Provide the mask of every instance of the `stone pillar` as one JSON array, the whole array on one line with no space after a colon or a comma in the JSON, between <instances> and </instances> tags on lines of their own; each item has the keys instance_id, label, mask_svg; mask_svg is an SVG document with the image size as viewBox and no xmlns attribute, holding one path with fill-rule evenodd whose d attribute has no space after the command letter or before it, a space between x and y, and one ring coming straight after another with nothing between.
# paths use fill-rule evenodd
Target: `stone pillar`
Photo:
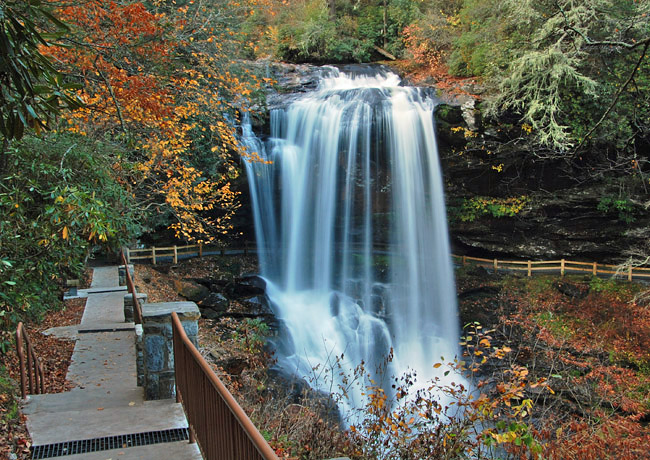
<instances>
[{"instance_id":1,"label":"stone pillar","mask_svg":"<svg viewBox=\"0 0 650 460\"><path fill-rule=\"evenodd\" d=\"M132 294L128 293L124 295L124 305L123 310L124 312L125 322L134 322L134 307L133 298ZM148 297L147 293L137 293L136 296L138 300L141 307L147 303Z\"/></svg>"},{"instance_id":2,"label":"stone pillar","mask_svg":"<svg viewBox=\"0 0 650 460\"><path fill-rule=\"evenodd\" d=\"M136 362L137 386L144 387L144 376L145 372L144 367L144 348L143 329L142 324L135 324L135 338Z\"/></svg>"},{"instance_id":3,"label":"stone pillar","mask_svg":"<svg viewBox=\"0 0 650 460\"><path fill-rule=\"evenodd\" d=\"M143 384L145 392L145 399L149 400L173 398L175 394L174 362L171 317L171 312L176 312L190 341L198 348L198 321L200 314L198 307L194 302L165 302L163 303L148 303L143 306Z\"/></svg>"},{"instance_id":4,"label":"stone pillar","mask_svg":"<svg viewBox=\"0 0 650 460\"><path fill-rule=\"evenodd\" d=\"M118 268L118 273L119 283L118 281L119 286L126 286L126 273L125 266L123 265L119 265ZM133 280L135 276L133 264L129 264L128 267L129 271L131 275L131 279Z\"/></svg>"}]
</instances>

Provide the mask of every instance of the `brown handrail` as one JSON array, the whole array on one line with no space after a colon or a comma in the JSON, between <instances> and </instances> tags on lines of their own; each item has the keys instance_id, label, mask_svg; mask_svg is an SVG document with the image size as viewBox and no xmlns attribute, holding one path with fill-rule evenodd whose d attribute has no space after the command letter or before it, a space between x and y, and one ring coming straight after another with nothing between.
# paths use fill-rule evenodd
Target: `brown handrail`
<instances>
[{"instance_id":1,"label":"brown handrail","mask_svg":"<svg viewBox=\"0 0 650 460\"><path fill-rule=\"evenodd\" d=\"M123 251L122 250L121 255L122 262L125 268L127 288L130 293L132 297L134 316L134 324L142 324L142 312L140 303L137 297L137 294L134 283L131 277L129 267Z\"/></svg>"},{"instance_id":2,"label":"brown handrail","mask_svg":"<svg viewBox=\"0 0 650 460\"><path fill-rule=\"evenodd\" d=\"M275 453L254 425L187 336L177 315L174 311L172 317L175 372L177 401L181 402L187 417L191 433L190 442L197 441L205 460L279 460Z\"/></svg>"},{"instance_id":3,"label":"brown handrail","mask_svg":"<svg viewBox=\"0 0 650 460\"><path fill-rule=\"evenodd\" d=\"M21 397L26 398L27 394L45 394L44 370L42 362L33 349L31 341L23 323L19 322L16 332L16 345L20 369ZM25 359L25 346L26 345L27 356Z\"/></svg>"}]
</instances>

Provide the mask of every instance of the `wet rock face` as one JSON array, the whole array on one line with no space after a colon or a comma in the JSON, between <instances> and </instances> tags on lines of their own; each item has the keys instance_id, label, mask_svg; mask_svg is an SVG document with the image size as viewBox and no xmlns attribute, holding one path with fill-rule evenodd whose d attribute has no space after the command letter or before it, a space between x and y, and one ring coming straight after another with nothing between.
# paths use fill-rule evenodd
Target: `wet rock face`
<instances>
[{"instance_id":1,"label":"wet rock face","mask_svg":"<svg viewBox=\"0 0 650 460\"><path fill-rule=\"evenodd\" d=\"M578 187L562 191L562 196L550 196L539 191L528 192L532 202L515 217L500 217L484 216L465 222L458 220L450 222L450 233L455 250L461 253L476 254L494 254L502 258L546 259L571 258L593 261L617 263L624 259L623 253L631 247L642 247L650 231L650 217L640 209L633 215L634 222L628 222L617 213L599 211L602 198L599 187L595 186L590 193Z\"/></svg>"},{"instance_id":2,"label":"wet rock face","mask_svg":"<svg viewBox=\"0 0 650 460\"><path fill-rule=\"evenodd\" d=\"M624 259L623 253L631 247L642 246L650 230L650 216L641 203L648 198L631 196L622 208L608 205L608 201L619 200L620 190L601 177L591 174L588 165L556 159L541 159L526 138L519 125L512 120L486 120L480 116L480 106L474 107L475 125L470 127L466 121L467 113L459 106L440 104L436 110L436 123L444 180L453 250L462 254L504 258L542 259L571 258L592 261L619 263ZM513 217L495 217L488 212L475 218L468 218L462 215L463 204L474 197L505 198L526 196L528 201L525 207Z\"/></svg>"}]
</instances>

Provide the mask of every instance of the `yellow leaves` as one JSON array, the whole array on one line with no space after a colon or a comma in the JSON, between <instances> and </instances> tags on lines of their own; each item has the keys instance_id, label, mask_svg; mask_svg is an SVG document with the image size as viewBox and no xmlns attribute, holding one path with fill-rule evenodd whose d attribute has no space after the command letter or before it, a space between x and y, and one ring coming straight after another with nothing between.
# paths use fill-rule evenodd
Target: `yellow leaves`
<instances>
[{"instance_id":1,"label":"yellow leaves","mask_svg":"<svg viewBox=\"0 0 650 460\"><path fill-rule=\"evenodd\" d=\"M64 240L68 239L69 233L68 227L66 226L65 226L62 231L62 237Z\"/></svg>"}]
</instances>

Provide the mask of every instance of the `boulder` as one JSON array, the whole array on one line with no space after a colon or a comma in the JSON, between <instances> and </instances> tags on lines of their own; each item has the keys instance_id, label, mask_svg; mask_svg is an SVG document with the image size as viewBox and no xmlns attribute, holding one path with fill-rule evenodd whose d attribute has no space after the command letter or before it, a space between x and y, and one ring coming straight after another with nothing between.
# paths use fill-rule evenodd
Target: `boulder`
<instances>
[{"instance_id":1,"label":"boulder","mask_svg":"<svg viewBox=\"0 0 650 460\"><path fill-rule=\"evenodd\" d=\"M184 297L188 300L194 302L199 302L206 298L210 293L209 289L202 285L194 282L188 281L174 280L174 287L177 293Z\"/></svg>"},{"instance_id":2,"label":"boulder","mask_svg":"<svg viewBox=\"0 0 650 460\"><path fill-rule=\"evenodd\" d=\"M199 303L199 307L203 309L210 309L221 313L227 311L230 302L223 294L219 293L211 292L201 301Z\"/></svg>"},{"instance_id":3,"label":"boulder","mask_svg":"<svg viewBox=\"0 0 650 460\"><path fill-rule=\"evenodd\" d=\"M255 276L249 276L247 277L239 278L230 286L233 297L238 298L244 297L264 295L265 291L266 283L262 278Z\"/></svg>"},{"instance_id":4,"label":"boulder","mask_svg":"<svg viewBox=\"0 0 650 460\"><path fill-rule=\"evenodd\" d=\"M212 352L210 352L210 356L213 360L216 365L222 369L227 374L232 376L236 376L240 375L246 368L250 367L249 363L246 359L235 357L230 357L223 359L218 356Z\"/></svg>"},{"instance_id":5,"label":"boulder","mask_svg":"<svg viewBox=\"0 0 650 460\"><path fill-rule=\"evenodd\" d=\"M274 314L271 307L271 303L269 298L265 295L259 295L252 297L248 298L242 301L243 306L246 308L248 315L253 316L273 316Z\"/></svg>"},{"instance_id":6,"label":"boulder","mask_svg":"<svg viewBox=\"0 0 650 460\"><path fill-rule=\"evenodd\" d=\"M555 283L555 287L559 292L568 297L572 299L583 299L588 295L590 288L588 284L576 284L564 281L560 281Z\"/></svg>"}]
</instances>

